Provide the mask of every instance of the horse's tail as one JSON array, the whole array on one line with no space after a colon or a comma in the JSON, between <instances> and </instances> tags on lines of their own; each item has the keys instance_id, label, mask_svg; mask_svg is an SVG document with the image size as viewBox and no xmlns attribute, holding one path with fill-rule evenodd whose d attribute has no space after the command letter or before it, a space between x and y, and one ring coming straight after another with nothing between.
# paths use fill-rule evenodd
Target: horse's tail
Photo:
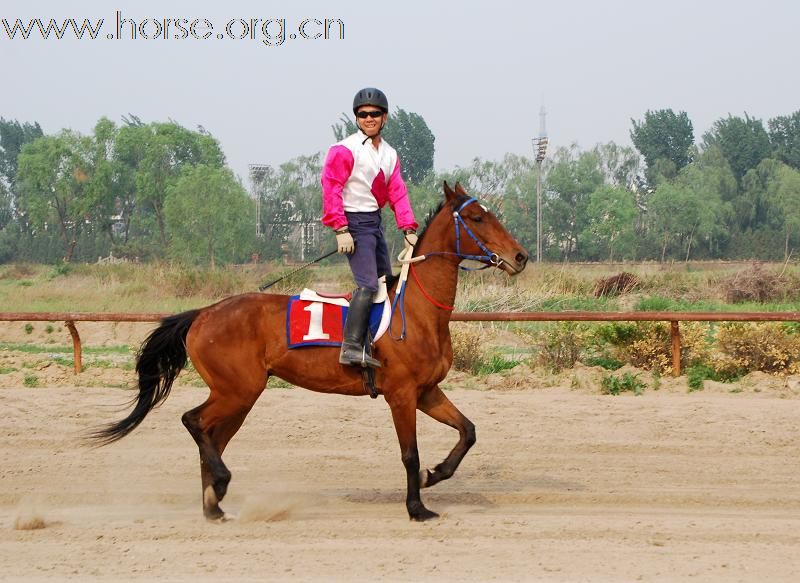
<instances>
[{"instance_id":1,"label":"horse's tail","mask_svg":"<svg viewBox=\"0 0 800 583\"><path fill-rule=\"evenodd\" d=\"M150 411L159 405L168 397L174 381L187 362L186 337L189 329L200 310L192 310L164 318L160 326L151 333L144 342L137 356L136 369L138 377L138 393L131 402L135 404L133 409L127 417L117 422L101 428L90 434L90 438L98 441L102 445L110 444L126 436L139 425Z\"/></svg>"}]
</instances>

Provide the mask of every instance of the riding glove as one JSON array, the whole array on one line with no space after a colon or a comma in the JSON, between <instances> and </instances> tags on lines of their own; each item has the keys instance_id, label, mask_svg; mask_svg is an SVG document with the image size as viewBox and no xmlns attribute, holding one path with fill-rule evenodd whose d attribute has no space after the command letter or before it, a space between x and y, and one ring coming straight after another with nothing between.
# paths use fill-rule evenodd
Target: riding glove
<instances>
[{"instance_id":1,"label":"riding glove","mask_svg":"<svg viewBox=\"0 0 800 583\"><path fill-rule=\"evenodd\" d=\"M418 237L415 231L410 230L405 232L404 237L405 246L404 251L407 251L415 246L418 240Z\"/></svg>"},{"instance_id":2,"label":"riding glove","mask_svg":"<svg viewBox=\"0 0 800 583\"><path fill-rule=\"evenodd\" d=\"M347 231L341 231L336 233L337 247L338 253L343 254L349 254L353 253L354 249L354 241L352 235Z\"/></svg>"}]
</instances>

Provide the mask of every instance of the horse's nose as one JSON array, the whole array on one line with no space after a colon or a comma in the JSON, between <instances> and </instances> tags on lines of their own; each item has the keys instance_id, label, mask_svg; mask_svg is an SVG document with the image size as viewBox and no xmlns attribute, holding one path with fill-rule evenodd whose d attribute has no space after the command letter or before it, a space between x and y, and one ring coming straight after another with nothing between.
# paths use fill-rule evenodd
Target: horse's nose
<instances>
[{"instance_id":1,"label":"horse's nose","mask_svg":"<svg viewBox=\"0 0 800 583\"><path fill-rule=\"evenodd\" d=\"M514 257L521 269L525 267L528 259L528 253L523 249Z\"/></svg>"}]
</instances>

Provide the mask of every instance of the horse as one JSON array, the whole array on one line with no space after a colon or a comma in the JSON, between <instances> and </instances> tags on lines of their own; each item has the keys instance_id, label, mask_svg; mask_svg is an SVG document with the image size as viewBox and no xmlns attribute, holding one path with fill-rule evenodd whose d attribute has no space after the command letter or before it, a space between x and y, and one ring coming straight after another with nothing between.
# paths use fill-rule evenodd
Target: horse
<instances>
[{"instance_id":1,"label":"horse","mask_svg":"<svg viewBox=\"0 0 800 583\"><path fill-rule=\"evenodd\" d=\"M168 316L144 341L137 357L138 393L132 400L133 408L125 419L98 428L91 436L103 445L119 440L135 429L150 411L166 399L177 376L187 363L187 355L211 391L205 402L181 415L183 423L199 448L203 515L212 522L232 518L220 508L232 476L222 459L223 452L266 387L271 375L312 391L356 396L366 394L360 369L338 363L338 347L287 348L286 317L289 295L247 293L226 298L206 307ZM462 260L471 258L515 276L525 268L529 253L510 235L494 214L465 192L458 182L453 190L444 182L444 200L432 211L413 251L412 277L398 295L398 281L389 285L389 295L402 296L405 307L403 315L404 340L396 333L382 335L373 345L373 354L384 366L374 370L376 386L390 408L407 477L406 507L410 520L423 521L439 516L424 505L419 491L451 477L476 440L475 425L455 407L439 386L452 366L453 354L448 324L456 295L458 272ZM416 409L459 432L458 442L439 465L421 472L416 431Z\"/></svg>"}]
</instances>

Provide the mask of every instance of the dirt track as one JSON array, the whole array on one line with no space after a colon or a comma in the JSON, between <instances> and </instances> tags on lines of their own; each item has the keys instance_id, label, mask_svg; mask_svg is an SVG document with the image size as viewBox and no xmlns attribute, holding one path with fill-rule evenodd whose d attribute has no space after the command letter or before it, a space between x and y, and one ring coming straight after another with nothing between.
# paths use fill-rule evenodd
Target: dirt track
<instances>
[{"instance_id":1,"label":"dirt track","mask_svg":"<svg viewBox=\"0 0 800 583\"><path fill-rule=\"evenodd\" d=\"M239 521L211 525L202 519L196 447L179 422L180 414L206 397L203 389L181 386L133 435L110 447L95 450L79 447L76 437L89 426L120 417L113 409L125 399L119 389L66 388L0 389L0 485L6 494L0 504L0 579L205 580L350 580L735 581L798 581L800 571L800 400L767 396L655 392L639 396L609 397L561 388L507 392L454 390L449 395L478 426L478 442L453 479L423 493L429 507L442 513L441 520L420 524L409 522L403 504L405 479L388 411L384 401L320 395L297 389L274 389L265 393L225 455L234 476L224 508L240 515ZM455 442L455 432L420 416L420 448L424 466L436 465Z\"/></svg>"}]
</instances>

